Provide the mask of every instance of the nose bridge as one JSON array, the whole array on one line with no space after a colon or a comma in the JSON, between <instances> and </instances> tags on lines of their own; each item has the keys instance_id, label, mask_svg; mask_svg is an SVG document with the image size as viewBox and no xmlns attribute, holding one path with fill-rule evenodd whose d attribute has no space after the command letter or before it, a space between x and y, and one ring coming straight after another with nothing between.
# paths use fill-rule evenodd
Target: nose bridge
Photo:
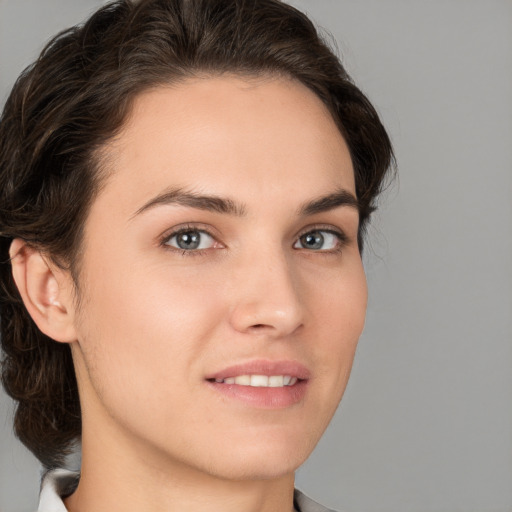
<instances>
[{"instance_id":1,"label":"nose bridge","mask_svg":"<svg viewBox=\"0 0 512 512\"><path fill-rule=\"evenodd\" d=\"M240 259L235 285L237 289L235 302L232 315L232 323L237 330L245 332L250 331L260 332L264 330L277 336L282 336L293 333L303 322L304 309L301 298L301 288L297 272L293 265L292 258L288 257L282 247L271 244L271 247L267 246L265 250L256 251L246 255Z\"/></svg>"}]
</instances>

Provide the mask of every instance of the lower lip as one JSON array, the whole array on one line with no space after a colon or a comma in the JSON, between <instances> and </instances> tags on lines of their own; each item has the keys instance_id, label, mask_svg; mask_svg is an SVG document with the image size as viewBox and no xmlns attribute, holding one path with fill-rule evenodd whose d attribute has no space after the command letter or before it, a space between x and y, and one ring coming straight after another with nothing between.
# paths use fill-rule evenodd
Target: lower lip
<instances>
[{"instance_id":1,"label":"lower lip","mask_svg":"<svg viewBox=\"0 0 512 512\"><path fill-rule=\"evenodd\" d=\"M301 380L292 386L276 387L256 387L233 384L218 383L213 381L206 382L216 391L227 397L232 398L253 407L267 409L280 409L292 406L302 401L306 393L308 380Z\"/></svg>"}]
</instances>

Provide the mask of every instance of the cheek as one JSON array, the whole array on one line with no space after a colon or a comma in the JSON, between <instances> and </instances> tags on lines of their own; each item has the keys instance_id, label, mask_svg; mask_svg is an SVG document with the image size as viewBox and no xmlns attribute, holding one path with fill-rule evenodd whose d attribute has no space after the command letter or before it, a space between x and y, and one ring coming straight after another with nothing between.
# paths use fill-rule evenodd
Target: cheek
<instances>
[{"instance_id":1,"label":"cheek","mask_svg":"<svg viewBox=\"0 0 512 512\"><path fill-rule=\"evenodd\" d=\"M129 262L124 265L121 259L115 267L96 272L85 278L90 286L86 292L88 321L97 324L101 331L115 338L121 338L127 335L132 339L136 333L150 336L152 332L160 332L164 340L170 336L176 336L179 332L198 328L202 323L197 321L199 316L203 316L203 321L208 322L208 316L215 317L215 296L216 286L214 277L207 272L193 272L163 264L151 266ZM213 300L204 300L206 295ZM123 339L118 340L123 343Z\"/></svg>"},{"instance_id":2,"label":"cheek","mask_svg":"<svg viewBox=\"0 0 512 512\"><path fill-rule=\"evenodd\" d=\"M358 341L364 327L367 303L367 286L364 271L361 262L355 259L351 264L325 282L323 287L316 289L316 297L311 300L316 303L314 314L317 333L315 337L317 349L315 353L316 361L320 369L320 373L325 379L325 387L328 396L338 402L341 397L349 376Z\"/></svg>"},{"instance_id":3,"label":"cheek","mask_svg":"<svg viewBox=\"0 0 512 512\"><path fill-rule=\"evenodd\" d=\"M367 285L364 270L360 258L350 258L339 270L331 271L328 275L317 277L311 276L309 286L312 295L310 303L314 313L315 320L319 327L329 330L333 335L329 337L336 346L343 339L354 342L358 339L364 326L367 303Z\"/></svg>"},{"instance_id":4,"label":"cheek","mask_svg":"<svg viewBox=\"0 0 512 512\"><path fill-rule=\"evenodd\" d=\"M170 272L168 268L159 266L129 269L120 265L115 269L98 274L87 282L92 284L87 291L79 329L82 348L91 379L99 394L113 404L122 404L130 397L134 402L163 394L168 395L170 391L195 376L194 371L208 340L222 316L220 310L221 301L215 299L216 288L214 280L198 279L184 272Z\"/></svg>"}]
</instances>

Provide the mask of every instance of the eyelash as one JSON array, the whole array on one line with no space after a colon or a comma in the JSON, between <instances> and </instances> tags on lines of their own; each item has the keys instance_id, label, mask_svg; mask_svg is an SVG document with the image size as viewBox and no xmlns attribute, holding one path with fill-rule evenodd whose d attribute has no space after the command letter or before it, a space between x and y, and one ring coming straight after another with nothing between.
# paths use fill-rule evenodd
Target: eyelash
<instances>
[{"instance_id":1,"label":"eyelash","mask_svg":"<svg viewBox=\"0 0 512 512\"><path fill-rule=\"evenodd\" d=\"M169 241L183 233L192 232L196 232L208 235L218 243L216 237L207 229L194 225L187 225L166 233L162 238L160 244L163 248L172 252L179 253L182 257L197 256L205 256L210 249L194 249L190 250L176 248L169 245ZM326 233L333 235L338 239L338 244L334 249L324 250L309 250L304 247L300 249L310 252L325 255L330 255L340 253L343 249L350 241L347 235L342 231L333 229L332 226L315 225L309 227L298 234L294 245L304 236L308 234L317 232Z\"/></svg>"}]
</instances>

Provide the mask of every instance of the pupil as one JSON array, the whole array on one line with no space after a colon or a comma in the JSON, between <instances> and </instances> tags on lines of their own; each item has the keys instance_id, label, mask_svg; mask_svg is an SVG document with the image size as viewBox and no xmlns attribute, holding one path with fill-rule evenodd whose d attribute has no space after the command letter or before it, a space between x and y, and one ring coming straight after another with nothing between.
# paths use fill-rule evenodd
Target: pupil
<instances>
[{"instance_id":1,"label":"pupil","mask_svg":"<svg viewBox=\"0 0 512 512\"><path fill-rule=\"evenodd\" d=\"M309 233L301 237L303 246L312 249L320 249L323 245L324 239L323 235L318 232L313 233Z\"/></svg>"},{"instance_id":2,"label":"pupil","mask_svg":"<svg viewBox=\"0 0 512 512\"><path fill-rule=\"evenodd\" d=\"M198 232L191 231L182 233L177 236L177 242L178 246L182 249L195 249L199 246L200 242L200 235Z\"/></svg>"}]
</instances>

